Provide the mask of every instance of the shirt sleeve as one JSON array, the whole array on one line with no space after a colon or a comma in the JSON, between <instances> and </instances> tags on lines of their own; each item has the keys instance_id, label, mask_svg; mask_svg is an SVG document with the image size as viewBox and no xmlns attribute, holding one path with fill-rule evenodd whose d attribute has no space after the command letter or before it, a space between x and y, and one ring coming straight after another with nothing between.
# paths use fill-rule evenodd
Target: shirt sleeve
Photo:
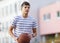
<instances>
[{"instance_id":1,"label":"shirt sleeve","mask_svg":"<svg viewBox=\"0 0 60 43\"><path fill-rule=\"evenodd\" d=\"M17 27L16 26L17 21L15 17L11 22L11 24L13 27Z\"/></svg>"}]
</instances>

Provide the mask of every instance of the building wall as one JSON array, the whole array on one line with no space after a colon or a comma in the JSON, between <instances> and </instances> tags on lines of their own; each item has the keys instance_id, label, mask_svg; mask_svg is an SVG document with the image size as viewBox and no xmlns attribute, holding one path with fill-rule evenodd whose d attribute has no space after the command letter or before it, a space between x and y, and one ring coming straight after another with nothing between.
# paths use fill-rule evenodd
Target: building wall
<instances>
[{"instance_id":1,"label":"building wall","mask_svg":"<svg viewBox=\"0 0 60 43\"><path fill-rule=\"evenodd\" d=\"M17 15L17 7L16 6L18 5L16 3L8 3L8 0L7 3L4 1L0 3L2 5L0 6L0 21L2 26L1 28L2 28L2 32L4 30L5 31L5 29L4 28L6 28L6 26L5 25L9 24L9 21L15 16ZM7 26L7 27L9 27Z\"/></svg>"},{"instance_id":2,"label":"building wall","mask_svg":"<svg viewBox=\"0 0 60 43\"><path fill-rule=\"evenodd\" d=\"M60 26L59 25L60 25L60 19L58 19L57 14L58 11L60 11L60 6L59 6L60 5L60 2L56 2L56 3L47 6L40 9L40 33L41 35L45 35L45 34L53 34L53 33L59 33L60 32ZM50 14L50 19L47 18L47 19L45 19L46 17L44 18L44 15L49 15ZM45 19L45 20L44 19Z\"/></svg>"},{"instance_id":3,"label":"building wall","mask_svg":"<svg viewBox=\"0 0 60 43\"><path fill-rule=\"evenodd\" d=\"M14 1L10 0L2 0L4 1L0 1L0 43L14 43L14 40L10 37L8 33L8 29L12 19L13 19L13 17L17 15L17 2L16 4L15 0Z\"/></svg>"}]
</instances>

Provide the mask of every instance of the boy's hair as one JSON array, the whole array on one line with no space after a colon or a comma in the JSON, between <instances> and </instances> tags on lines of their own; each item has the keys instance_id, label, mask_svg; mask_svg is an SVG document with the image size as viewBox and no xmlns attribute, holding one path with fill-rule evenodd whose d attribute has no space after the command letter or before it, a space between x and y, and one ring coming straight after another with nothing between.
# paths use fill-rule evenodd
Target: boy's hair
<instances>
[{"instance_id":1,"label":"boy's hair","mask_svg":"<svg viewBox=\"0 0 60 43\"><path fill-rule=\"evenodd\" d=\"M24 5L29 5L30 7L30 3L26 1L24 1L21 5L22 8Z\"/></svg>"}]
</instances>

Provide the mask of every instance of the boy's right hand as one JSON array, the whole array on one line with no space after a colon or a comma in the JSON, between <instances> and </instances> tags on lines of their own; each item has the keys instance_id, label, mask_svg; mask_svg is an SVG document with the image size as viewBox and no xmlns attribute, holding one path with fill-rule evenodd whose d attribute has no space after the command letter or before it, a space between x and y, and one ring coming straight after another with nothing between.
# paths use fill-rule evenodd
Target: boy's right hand
<instances>
[{"instance_id":1,"label":"boy's right hand","mask_svg":"<svg viewBox=\"0 0 60 43\"><path fill-rule=\"evenodd\" d=\"M14 37L14 40L18 43L18 38L16 37Z\"/></svg>"}]
</instances>

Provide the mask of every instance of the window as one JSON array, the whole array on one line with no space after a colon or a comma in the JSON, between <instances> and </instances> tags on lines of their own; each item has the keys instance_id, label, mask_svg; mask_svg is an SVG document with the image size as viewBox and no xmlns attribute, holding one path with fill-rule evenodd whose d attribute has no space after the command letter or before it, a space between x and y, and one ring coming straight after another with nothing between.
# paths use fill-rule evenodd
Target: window
<instances>
[{"instance_id":1,"label":"window","mask_svg":"<svg viewBox=\"0 0 60 43\"><path fill-rule=\"evenodd\" d=\"M49 20L51 17L51 15L49 14L45 14L44 16L44 20Z\"/></svg>"},{"instance_id":2,"label":"window","mask_svg":"<svg viewBox=\"0 0 60 43\"><path fill-rule=\"evenodd\" d=\"M57 17L60 17L60 11L57 12Z\"/></svg>"},{"instance_id":3,"label":"window","mask_svg":"<svg viewBox=\"0 0 60 43\"><path fill-rule=\"evenodd\" d=\"M2 8L2 17L4 17L4 8Z\"/></svg>"},{"instance_id":4,"label":"window","mask_svg":"<svg viewBox=\"0 0 60 43\"><path fill-rule=\"evenodd\" d=\"M6 15L8 15L8 6L5 7L6 11Z\"/></svg>"},{"instance_id":5,"label":"window","mask_svg":"<svg viewBox=\"0 0 60 43\"><path fill-rule=\"evenodd\" d=\"M46 20L46 15L44 15L44 20Z\"/></svg>"},{"instance_id":6,"label":"window","mask_svg":"<svg viewBox=\"0 0 60 43\"><path fill-rule=\"evenodd\" d=\"M15 2L15 11L17 14L17 4Z\"/></svg>"},{"instance_id":7,"label":"window","mask_svg":"<svg viewBox=\"0 0 60 43\"><path fill-rule=\"evenodd\" d=\"M12 4L10 4L9 8L10 6L10 15L12 12Z\"/></svg>"},{"instance_id":8,"label":"window","mask_svg":"<svg viewBox=\"0 0 60 43\"><path fill-rule=\"evenodd\" d=\"M50 14L47 14L47 19L50 19Z\"/></svg>"}]
</instances>

